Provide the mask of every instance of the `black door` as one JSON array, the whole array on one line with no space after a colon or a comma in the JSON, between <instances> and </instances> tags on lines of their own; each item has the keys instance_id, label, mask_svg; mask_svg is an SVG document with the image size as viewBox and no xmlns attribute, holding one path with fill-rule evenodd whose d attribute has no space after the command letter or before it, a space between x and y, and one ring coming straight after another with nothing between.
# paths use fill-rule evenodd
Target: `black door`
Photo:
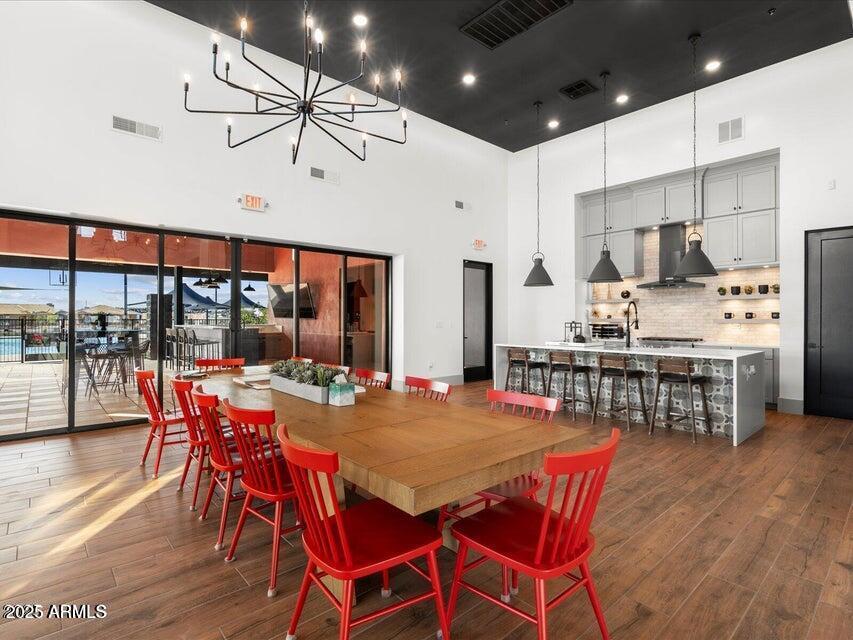
<instances>
[{"instance_id":1,"label":"black door","mask_svg":"<svg viewBox=\"0 0 853 640\"><path fill-rule=\"evenodd\" d=\"M805 361L805 413L853 419L853 312L853 296L851 290L851 275L853 271L853 228L808 232L806 238L806 338Z\"/></svg>"},{"instance_id":2,"label":"black door","mask_svg":"<svg viewBox=\"0 0 853 640\"><path fill-rule=\"evenodd\" d=\"M464 381L491 379L492 373L492 264L465 260L463 266L463 328L464 336L463 353Z\"/></svg>"}]
</instances>

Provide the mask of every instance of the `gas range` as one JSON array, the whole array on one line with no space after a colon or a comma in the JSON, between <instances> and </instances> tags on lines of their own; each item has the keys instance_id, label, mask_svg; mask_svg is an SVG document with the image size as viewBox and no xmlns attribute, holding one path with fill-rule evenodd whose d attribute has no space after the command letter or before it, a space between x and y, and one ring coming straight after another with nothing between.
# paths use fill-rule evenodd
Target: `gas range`
<instances>
[{"instance_id":1,"label":"gas range","mask_svg":"<svg viewBox=\"0 0 853 640\"><path fill-rule=\"evenodd\" d=\"M677 337L668 337L650 336L648 337L642 337L638 338L638 342L644 347L657 348L684 347L688 347L692 348L703 342L703 338Z\"/></svg>"}]
</instances>

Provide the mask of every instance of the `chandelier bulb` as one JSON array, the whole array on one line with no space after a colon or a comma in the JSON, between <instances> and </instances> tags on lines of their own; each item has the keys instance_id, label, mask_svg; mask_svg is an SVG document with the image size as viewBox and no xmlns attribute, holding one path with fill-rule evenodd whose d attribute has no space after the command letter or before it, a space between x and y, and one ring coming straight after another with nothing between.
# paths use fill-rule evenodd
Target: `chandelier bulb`
<instances>
[{"instance_id":1,"label":"chandelier bulb","mask_svg":"<svg viewBox=\"0 0 853 640\"><path fill-rule=\"evenodd\" d=\"M230 63L231 57L231 55L229 51L225 51L223 54L223 57L226 63Z\"/></svg>"},{"instance_id":2,"label":"chandelier bulb","mask_svg":"<svg viewBox=\"0 0 853 640\"><path fill-rule=\"evenodd\" d=\"M402 73L400 69L396 69L395 72L395 78L399 86L400 83L401 85L402 79Z\"/></svg>"},{"instance_id":3,"label":"chandelier bulb","mask_svg":"<svg viewBox=\"0 0 853 640\"><path fill-rule=\"evenodd\" d=\"M291 145L294 149L296 147L297 141L295 137L291 137L290 140Z\"/></svg>"},{"instance_id":4,"label":"chandelier bulb","mask_svg":"<svg viewBox=\"0 0 853 640\"><path fill-rule=\"evenodd\" d=\"M363 144L366 144L367 138L368 140L368 136L366 133L362 133L362 138Z\"/></svg>"},{"instance_id":5,"label":"chandelier bulb","mask_svg":"<svg viewBox=\"0 0 853 640\"><path fill-rule=\"evenodd\" d=\"M367 45L366 40L362 39L360 45L360 47L362 55L366 55Z\"/></svg>"},{"instance_id":6,"label":"chandelier bulb","mask_svg":"<svg viewBox=\"0 0 853 640\"><path fill-rule=\"evenodd\" d=\"M313 20L312 16L308 15L305 20L305 26L309 29L313 28Z\"/></svg>"},{"instance_id":7,"label":"chandelier bulb","mask_svg":"<svg viewBox=\"0 0 853 640\"><path fill-rule=\"evenodd\" d=\"M315 42L319 45L322 45L324 41L324 34L322 30L318 28L314 32L314 38Z\"/></svg>"},{"instance_id":8,"label":"chandelier bulb","mask_svg":"<svg viewBox=\"0 0 853 640\"><path fill-rule=\"evenodd\" d=\"M191 80L191 78L190 74L187 73L183 76L185 84L189 84Z\"/></svg>"},{"instance_id":9,"label":"chandelier bulb","mask_svg":"<svg viewBox=\"0 0 853 640\"><path fill-rule=\"evenodd\" d=\"M401 117L404 124L404 126L407 121L407 112L406 110L402 110L401 113Z\"/></svg>"},{"instance_id":10,"label":"chandelier bulb","mask_svg":"<svg viewBox=\"0 0 853 640\"><path fill-rule=\"evenodd\" d=\"M253 90L257 92L258 91L260 91L260 84L257 82L253 84Z\"/></svg>"},{"instance_id":11,"label":"chandelier bulb","mask_svg":"<svg viewBox=\"0 0 853 640\"><path fill-rule=\"evenodd\" d=\"M353 105L355 105L356 101L356 97L354 93L350 93L349 98L350 103Z\"/></svg>"},{"instance_id":12,"label":"chandelier bulb","mask_svg":"<svg viewBox=\"0 0 853 640\"><path fill-rule=\"evenodd\" d=\"M244 17L245 18L241 18L240 22L241 38L243 34L243 33L248 30L248 23L246 18Z\"/></svg>"},{"instance_id":13,"label":"chandelier bulb","mask_svg":"<svg viewBox=\"0 0 853 640\"><path fill-rule=\"evenodd\" d=\"M231 117L227 117L225 120L227 126L229 127L233 124L233 120Z\"/></svg>"},{"instance_id":14,"label":"chandelier bulb","mask_svg":"<svg viewBox=\"0 0 853 640\"><path fill-rule=\"evenodd\" d=\"M220 34L216 32L212 32L210 35L210 39L213 44L219 44L221 40L221 38Z\"/></svg>"},{"instance_id":15,"label":"chandelier bulb","mask_svg":"<svg viewBox=\"0 0 853 640\"><path fill-rule=\"evenodd\" d=\"M375 74L374 79L375 84L378 88L380 86L381 78L380 74Z\"/></svg>"}]
</instances>

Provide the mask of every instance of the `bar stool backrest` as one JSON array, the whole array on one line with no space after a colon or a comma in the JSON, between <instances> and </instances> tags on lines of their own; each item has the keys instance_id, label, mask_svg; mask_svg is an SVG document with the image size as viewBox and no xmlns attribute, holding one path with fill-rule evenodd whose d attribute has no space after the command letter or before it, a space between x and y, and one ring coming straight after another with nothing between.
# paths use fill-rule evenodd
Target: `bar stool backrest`
<instances>
[{"instance_id":1,"label":"bar stool backrest","mask_svg":"<svg viewBox=\"0 0 853 640\"><path fill-rule=\"evenodd\" d=\"M627 370L628 366L628 360L627 356L621 355L606 355L598 354L598 364L599 368L606 368L623 370Z\"/></svg>"},{"instance_id":2,"label":"bar stool backrest","mask_svg":"<svg viewBox=\"0 0 853 640\"><path fill-rule=\"evenodd\" d=\"M686 375L689 379L692 375L692 362L686 358L659 358L656 362L657 373L672 373Z\"/></svg>"},{"instance_id":3,"label":"bar stool backrest","mask_svg":"<svg viewBox=\"0 0 853 640\"><path fill-rule=\"evenodd\" d=\"M238 469L242 466L232 455L232 449L228 446L219 413L219 399L217 395L204 393L202 385L197 385L192 394L194 400L198 407L201 420L201 425L204 434L210 446L209 453L212 464L217 470L225 472Z\"/></svg>"},{"instance_id":4,"label":"bar stool backrest","mask_svg":"<svg viewBox=\"0 0 853 640\"><path fill-rule=\"evenodd\" d=\"M527 363L529 360L529 352L527 349L519 348L508 348L507 353L509 362L523 363Z\"/></svg>"},{"instance_id":5,"label":"bar stool backrest","mask_svg":"<svg viewBox=\"0 0 853 640\"><path fill-rule=\"evenodd\" d=\"M569 351L551 351L549 354L549 364L561 364L574 365L574 356L573 352Z\"/></svg>"},{"instance_id":6,"label":"bar stool backrest","mask_svg":"<svg viewBox=\"0 0 853 640\"><path fill-rule=\"evenodd\" d=\"M563 563L576 556L588 542L589 531L620 436L619 429L613 429L609 440L600 446L576 453L545 454L544 473L551 476L549 489L539 533L535 557L536 564ZM559 502L554 500L560 477L566 477L564 494ZM554 517L556 511L559 515Z\"/></svg>"}]
</instances>

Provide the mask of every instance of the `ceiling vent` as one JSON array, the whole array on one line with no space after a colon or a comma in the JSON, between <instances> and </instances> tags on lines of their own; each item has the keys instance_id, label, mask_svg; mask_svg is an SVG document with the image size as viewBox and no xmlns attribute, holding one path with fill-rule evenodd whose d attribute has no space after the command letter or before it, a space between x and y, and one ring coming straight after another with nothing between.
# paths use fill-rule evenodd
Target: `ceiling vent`
<instances>
[{"instance_id":1,"label":"ceiling vent","mask_svg":"<svg viewBox=\"0 0 853 640\"><path fill-rule=\"evenodd\" d=\"M162 138L162 127L133 120L114 115L112 118L112 127L114 131L125 133L160 141Z\"/></svg>"},{"instance_id":2,"label":"ceiling vent","mask_svg":"<svg viewBox=\"0 0 853 640\"><path fill-rule=\"evenodd\" d=\"M742 139L744 136L744 125L743 118L739 117L728 121L722 122L718 124L718 143L724 143Z\"/></svg>"},{"instance_id":3,"label":"ceiling vent","mask_svg":"<svg viewBox=\"0 0 853 640\"><path fill-rule=\"evenodd\" d=\"M328 183L338 185L340 184L340 177L339 173L326 170L312 166L310 169L309 174L311 178Z\"/></svg>"},{"instance_id":4,"label":"ceiling vent","mask_svg":"<svg viewBox=\"0 0 853 640\"><path fill-rule=\"evenodd\" d=\"M516 36L528 30L543 20L553 15L562 9L572 4L573 0L500 0L464 25L459 30L491 50L492 50Z\"/></svg>"},{"instance_id":5,"label":"ceiling vent","mask_svg":"<svg viewBox=\"0 0 853 640\"><path fill-rule=\"evenodd\" d=\"M598 91L599 89L584 79L572 83L559 89L559 93L563 96L571 100L576 100L582 97Z\"/></svg>"}]
</instances>

